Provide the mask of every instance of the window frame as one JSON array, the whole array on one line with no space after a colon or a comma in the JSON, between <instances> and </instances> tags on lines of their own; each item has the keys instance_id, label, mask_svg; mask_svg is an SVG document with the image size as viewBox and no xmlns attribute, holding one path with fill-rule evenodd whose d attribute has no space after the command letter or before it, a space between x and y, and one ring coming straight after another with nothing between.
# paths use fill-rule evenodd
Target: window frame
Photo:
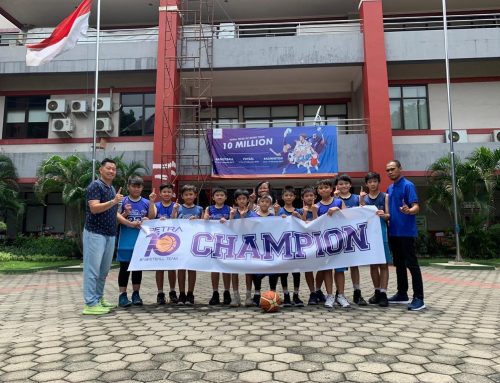
<instances>
[{"instance_id":1,"label":"window frame","mask_svg":"<svg viewBox=\"0 0 500 383\"><path fill-rule=\"evenodd\" d=\"M29 95L25 96L9 96L5 97L4 106L4 117L2 131L2 139L30 139L49 138L49 116L47 113L47 122L39 123L37 124L46 124L46 134L43 135L43 137L38 137L35 135L29 135L30 128L29 126L30 122L29 120L30 110L39 110L41 109L34 109L30 108L32 101L36 98L40 99L40 101L44 98L43 106L42 110L45 111L46 100L50 99L50 95ZM7 124L14 124L7 122L9 112L13 112L15 110L10 110L8 106L10 101L15 99L23 100L24 104L24 122L20 123L14 123L20 125L20 129L21 133L19 136L14 136L10 134L10 130ZM21 111L22 109L18 110Z\"/></svg>"},{"instance_id":2,"label":"window frame","mask_svg":"<svg viewBox=\"0 0 500 383\"><path fill-rule=\"evenodd\" d=\"M154 121L153 124L153 130L150 134L145 132L146 124L146 108L155 108L155 104L154 100L155 92L125 92L120 94L120 106L121 104L119 120L118 135L121 137L131 137L154 136ZM142 113L141 134L122 134L122 129L127 128L131 124L122 127L122 113L125 114L124 110L126 107L135 108L142 108ZM142 105L123 105L123 97L128 95L141 95L142 101ZM153 104L146 104L146 95L153 95ZM153 116L155 115L156 111L154 111Z\"/></svg>"},{"instance_id":3,"label":"window frame","mask_svg":"<svg viewBox=\"0 0 500 383\"><path fill-rule=\"evenodd\" d=\"M394 128L392 125L392 116L391 119L391 130L398 131L410 131L429 130L431 129L430 116L430 108L428 86L427 84L415 84L411 85L389 85L389 104L394 101L398 101L400 110L400 128ZM407 128L405 124L404 111L404 100L422 100L425 99L426 105L426 111L427 127L422 129L421 124L420 115L417 108L418 123L418 127L415 129L411 129ZM425 88L425 97L404 97L404 88L411 88L413 87L421 87ZM390 97L390 88L399 88L400 92L400 97Z\"/></svg>"}]
</instances>

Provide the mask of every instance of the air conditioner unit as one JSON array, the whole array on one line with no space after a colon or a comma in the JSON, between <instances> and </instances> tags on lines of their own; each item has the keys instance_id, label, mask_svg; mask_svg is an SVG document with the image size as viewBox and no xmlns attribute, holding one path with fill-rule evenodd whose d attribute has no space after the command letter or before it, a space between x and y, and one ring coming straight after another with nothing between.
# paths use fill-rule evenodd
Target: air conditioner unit
<instances>
[{"instance_id":1,"label":"air conditioner unit","mask_svg":"<svg viewBox=\"0 0 500 383\"><path fill-rule=\"evenodd\" d=\"M66 100L64 99L47 99L46 102L46 112L49 113L66 113Z\"/></svg>"},{"instance_id":2,"label":"air conditioner unit","mask_svg":"<svg viewBox=\"0 0 500 383\"><path fill-rule=\"evenodd\" d=\"M73 131L74 125L71 119L69 118L56 118L51 120L50 125L52 133L53 132L64 132L69 133Z\"/></svg>"},{"instance_id":3,"label":"air conditioner unit","mask_svg":"<svg viewBox=\"0 0 500 383\"><path fill-rule=\"evenodd\" d=\"M87 111L87 101L85 100L72 100L71 102L70 109L72 113L86 113Z\"/></svg>"},{"instance_id":4,"label":"air conditioner unit","mask_svg":"<svg viewBox=\"0 0 500 383\"><path fill-rule=\"evenodd\" d=\"M452 134L453 134L453 142L456 143L466 143L468 142L468 138L467 131L465 130L454 130ZM448 144L450 141L449 132L445 130L445 140Z\"/></svg>"},{"instance_id":5,"label":"air conditioner unit","mask_svg":"<svg viewBox=\"0 0 500 383\"><path fill-rule=\"evenodd\" d=\"M108 133L112 131L113 130L113 126L111 118L99 118L97 119L96 130L98 132L106 132Z\"/></svg>"},{"instance_id":6,"label":"air conditioner unit","mask_svg":"<svg viewBox=\"0 0 500 383\"><path fill-rule=\"evenodd\" d=\"M110 97L103 97L97 99L97 111L100 112L111 112L112 106ZM95 106L94 97L92 100L92 106L91 110L93 111L95 110Z\"/></svg>"},{"instance_id":7,"label":"air conditioner unit","mask_svg":"<svg viewBox=\"0 0 500 383\"><path fill-rule=\"evenodd\" d=\"M500 142L500 130L494 130L492 133L493 142Z\"/></svg>"}]
</instances>

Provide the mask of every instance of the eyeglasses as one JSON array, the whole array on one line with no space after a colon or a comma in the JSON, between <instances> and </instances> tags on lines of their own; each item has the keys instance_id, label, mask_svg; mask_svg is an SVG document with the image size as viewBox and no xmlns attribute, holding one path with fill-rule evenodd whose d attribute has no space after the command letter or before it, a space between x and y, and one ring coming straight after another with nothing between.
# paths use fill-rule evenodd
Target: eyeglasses
<instances>
[{"instance_id":1,"label":"eyeglasses","mask_svg":"<svg viewBox=\"0 0 500 383\"><path fill-rule=\"evenodd\" d=\"M398 168L392 167L394 168L388 168L387 167L386 172L391 172L396 170Z\"/></svg>"}]
</instances>

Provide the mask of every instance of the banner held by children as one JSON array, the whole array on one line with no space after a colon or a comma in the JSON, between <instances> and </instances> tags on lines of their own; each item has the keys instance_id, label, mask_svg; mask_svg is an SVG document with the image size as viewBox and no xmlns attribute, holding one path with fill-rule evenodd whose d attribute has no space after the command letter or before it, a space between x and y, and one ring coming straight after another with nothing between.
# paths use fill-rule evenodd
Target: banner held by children
<instances>
[{"instance_id":1,"label":"banner held by children","mask_svg":"<svg viewBox=\"0 0 500 383\"><path fill-rule=\"evenodd\" d=\"M279 273L312 271L352 266L385 263L385 257L380 222L375 207L359 207L336 212L333 216L325 215L309 223L293 217L250 218L223 222L199 220L153 220L144 222L134 249L129 271L142 270L168 270L183 269L212 272L237 273Z\"/></svg>"},{"instance_id":2,"label":"banner held by children","mask_svg":"<svg viewBox=\"0 0 500 383\"><path fill-rule=\"evenodd\" d=\"M272 175L284 177L298 174L329 177L338 170L337 157L337 128L333 126L313 126L282 128L215 129L209 132L208 137L213 166L213 176L226 177Z\"/></svg>"}]
</instances>

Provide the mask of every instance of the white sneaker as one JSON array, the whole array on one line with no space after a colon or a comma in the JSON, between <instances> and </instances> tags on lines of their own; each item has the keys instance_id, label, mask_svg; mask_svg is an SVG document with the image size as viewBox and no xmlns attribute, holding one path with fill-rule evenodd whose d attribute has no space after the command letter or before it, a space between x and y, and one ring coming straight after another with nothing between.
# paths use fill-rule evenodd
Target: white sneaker
<instances>
[{"instance_id":1,"label":"white sneaker","mask_svg":"<svg viewBox=\"0 0 500 383\"><path fill-rule=\"evenodd\" d=\"M350 307L350 304L346 297L343 295L339 294L338 296L337 294L336 300L337 304L343 308L347 308Z\"/></svg>"},{"instance_id":2,"label":"white sneaker","mask_svg":"<svg viewBox=\"0 0 500 383\"><path fill-rule=\"evenodd\" d=\"M239 307L241 304L241 299L239 293L240 292L234 291L233 294L233 298L230 305L232 307Z\"/></svg>"},{"instance_id":3,"label":"white sneaker","mask_svg":"<svg viewBox=\"0 0 500 383\"><path fill-rule=\"evenodd\" d=\"M334 297L331 295L327 295L326 300L324 304L324 307L329 308L333 308L335 301Z\"/></svg>"},{"instance_id":4,"label":"white sneaker","mask_svg":"<svg viewBox=\"0 0 500 383\"><path fill-rule=\"evenodd\" d=\"M255 305L251 295L250 294L246 294L245 305L247 307L254 307Z\"/></svg>"}]
</instances>

